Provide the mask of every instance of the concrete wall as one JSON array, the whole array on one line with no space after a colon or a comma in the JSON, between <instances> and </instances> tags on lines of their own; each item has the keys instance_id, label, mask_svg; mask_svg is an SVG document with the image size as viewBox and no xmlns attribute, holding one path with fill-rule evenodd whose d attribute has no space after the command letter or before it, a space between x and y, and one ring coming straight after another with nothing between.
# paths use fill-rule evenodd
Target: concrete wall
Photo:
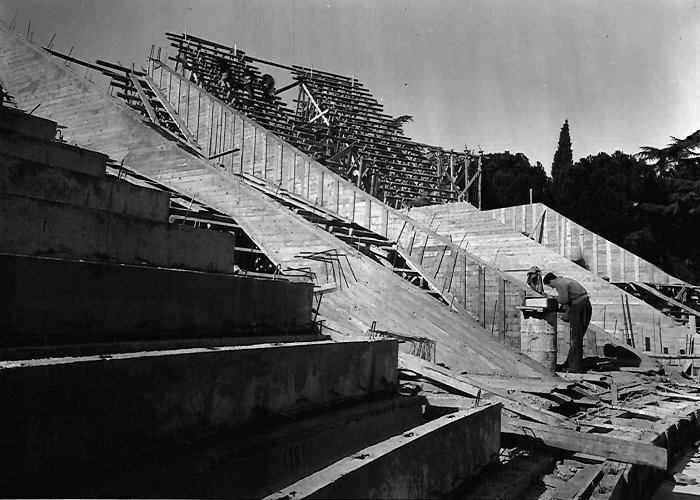
<instances>
[{"instance_id":1,"label":"concrete wall","mask_svg":"<svg viewBox=\"0 0 700 500\"><path fill-rule=\"evenodd\" d=\"M99 178L94 176L56 167L50 167L0 154L0 193L7 193L45 200L55 201L70 205L111 212L117 214L163 222L167 222L169 215L169 193L136 186L125 181L109 176Z\"/></svg>"},{"instance_id":2,"label":"concrete wall","mask_svg":"<svg viewBox=\"0 0 700 500\"><path fill-rule=\"evenodd\" d=\"M150 475L148 470L136 471L137 484L127 489L120 486L101 490L90 496L105 497L190 498L260 498L272 493L351 454L424 423L420 398L416 396L398 396L391 399L357 404L351 407L316 414L295 422L290 422L265 433L247 436L227 443L216 443L216 453L220 460L212 464L209 449L202 453L187 453L172 461L171 473L163 477L163 463L154 468L155 475Z\"/></svg>"},{"instance_id":3,"label":"concrete wall","mask_svg":"<svg viewBox=\"0 0 700 500\"><path fill-rule=\"evenodd\" d=\"M177 334L184 336L213 336L251 334L279 334L307 328L311 320L312 284L155 268L7 255L0 254L0 338L6 345L29 343L38 341L56 344L73 338L98 341L116 338L121 340L172 337Z\"/></svg>"},{"instance_id":4,"label":"concrete wall","mask_svg":"<svg viewBox=\"0 0 700 500\"><path fill-rule=\"evenodd\" d=\"M133 264L215 272L232 273L234 269L235 236L231 233L212 231L136 218L49 201L29 198L5 193L0 195L0 252L5 253Z\"/></svg>"},{"instance_id":5,"label":"concrete wall","mask_svg":"<svg viewBox=\"0 0 700 500\"><path fill-rule=\"evenodd\" d=\"M49 141L21 134L13 130L0 129L0 153L14 157L52 166L69 169L99 177L105 176L105 168L108 157L104 154L80 148L66 143Z\"/></svg>"},{"instance_id":6,"label":"concrete wall","mask_svg":"<svg viewBox=\"0 0 700 500\"><path fill-rule=\"evenodd\" d=\"M341 343L330 342L232 347L115 355L111 357L70 358L0 363L0 391L6 411L0 412L0 479L5 494L21 495L35 481L40 481L56 469L79 470L103 459L112 460L118 456L138 460L151 450L167 450L170 442L191 433L231 430L254 419L259 425L267 419L356 398L395 392L397 383L397 343L393 341Z\"/></svg>"},{"instance_id":7,"label":"concrete wall","mask_svg":"<svg viewBox=\"0 0 700 500\"><path fill-rule=\"evenodd\" d=\"M375 498L379 499L396 498L442 498L453 491L478 470L496 459L500 448L500 404L469 410L463 410L444 416L384 442L361 451L268 497L272 499L295 498Z\"/></svg>"},{"instance_id":8,"label":"concrete wall","mask_svg":"<svg viewBox=\"0 0 700 500\"><path fill-rule=\"evenodd\" d=\"M50 140L54 140L56 135L57 127L57 123L34 115L30 115L24 112L5 106L0 106L0 130L13 130L19 133L41 139Z\"/></svg>"}]
</instances>

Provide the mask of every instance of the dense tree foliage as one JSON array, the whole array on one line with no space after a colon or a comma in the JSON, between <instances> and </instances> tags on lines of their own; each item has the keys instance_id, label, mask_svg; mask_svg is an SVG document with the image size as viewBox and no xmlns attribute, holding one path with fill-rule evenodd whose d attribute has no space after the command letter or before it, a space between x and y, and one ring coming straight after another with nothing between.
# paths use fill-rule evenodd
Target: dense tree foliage
<instances>
[{"instance_id":1,"label":"dense tree foliage","mask_svg":"<svg viewBox=\"0 0 700 500\"><path fill-rule=\"evenodd\" d=\"M482 169L482 209L488 209L529 203L529 190L533 188L533 196L535 202L544 201L549 188L549 179L542 165L538 162L536 166L532 166L526 156L521 153L513 154L507 152L490 154L485 157Z\"/></svg>"},{"instance_id":2,"label":"dense tree foliage","mask_svg":"<svg viewBox=\"0 0 700 500\"><path fill-rule=\"evenodd\" d=\"M642 228L633 225L628 213L645 188L646 181L652 169L643 162L630 155L617 151L611 155L606 152L580 159L574 166L561 172L556 187L558 191L553 208L569 218L604 237L616 241L620 240L628 233Z\"/></svg>"},{"instance_id":3,"label":"dense tree foliage","mask_svg":"<svg viewBox=\"0 0 700 500\"><path fill-rule=\"evenodd\" d=\"M553 182L557 183L560 175L565 172L573 166L573 155L568 120L565 120L560 132L557 149L555 153L551 169Z\"/></svg>"},{"instance_id":4,"label":"dense tree foliage","mask_svg":"<svg viewBox=\"0 0 700 500\"><path fill-rule=\"evenodd\" d=\"M647 189L630 214L638 220L644 221L647 233L656 244L657 258L670 273L694 283L700 283L700 129L682 140L672 137L672 141L666 148L643 147L638 156L647 161L654 171L654 176L649 179ZM628 236L628 244L635 244L638 240L646 243L645 234Z\"/></svg>"}]
</instances>

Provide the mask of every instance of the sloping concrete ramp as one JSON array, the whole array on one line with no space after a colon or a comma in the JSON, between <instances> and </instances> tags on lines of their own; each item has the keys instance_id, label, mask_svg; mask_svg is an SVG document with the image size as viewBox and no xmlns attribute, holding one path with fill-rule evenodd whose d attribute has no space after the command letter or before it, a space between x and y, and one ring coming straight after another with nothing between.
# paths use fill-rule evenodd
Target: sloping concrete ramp
<instances>
[{"instance_id":1,"label":"sloping concrete ramp","mask_svg":"<svg viewBox=\"0 0 700 500\"><path fill-rule=\"evenodd\" d=\"M558 275L570 277L582 283L589 293L593 307L592 324L604 329L619 339L623 339L624 323L621 295L625 296L629 301L630 314L637 348L644 346L645 338L649 336L651 351L662 352L661 347L668 348L669 353L676 353L685 346L686 329L648 304L625 292L544 245L538 243L492 217L499 212L481 212L467 202L445 204L411 209L411 216L417 220L429 225L442 234L448 236L484 259L489 259L493 266L516 279L525 279L529 267L537 265L545 272L551 271ZM568 331L568 327L561 325L560 330ZM659 341L659 324L663 341Z\"/></svg>"},{"instance_id":2,"label":"sloping concrete ramp","mask_svg":"<svg viewBox=\"0 0 700 500\"><path fill-rule=\"evenodd\" d=\"M198 153L182 146L163 136L134 111L110 96L22 37L3 26L0 30L0 71L3 86L16 98L19 107L29 109L39 105L43 115L64 125L63 137L69 142L105 153L134 170L183 193L188 194L235 218L246 232L272 260L283 268L307 268L314 272L320 284L326 283L333 290L322 297L320 315L338 336L363 334L376 320L378 328L415 336L428 336L438 341L437 360L458 371L541 376L542 368L518 352L506 348L491 338L478 323L454 312L337 239L248 187L224 169L213 167ZM325 263L307 259L301 252L335 251L348 256L334 265L342 265L348 281L334 280ZM366 214L376 227L382 217L374 217L368 207ZM294 164L310 163L308 158L299 153ZM263 160L251 158L250 169ZM259 129L260 137L269 137L263 129Z\"/></svg>"}]
</instances>

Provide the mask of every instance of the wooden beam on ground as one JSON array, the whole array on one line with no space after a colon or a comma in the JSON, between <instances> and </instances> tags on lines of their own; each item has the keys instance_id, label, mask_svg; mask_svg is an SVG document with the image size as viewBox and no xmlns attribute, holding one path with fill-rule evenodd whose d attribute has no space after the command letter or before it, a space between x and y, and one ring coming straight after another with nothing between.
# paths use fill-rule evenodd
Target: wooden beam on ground
<instances>
[{"instance_id":1,"label":"wooden beam on ground","mask_svg":"<svg viewBox=\"0 0 700 500\"><path fill-rule=\"evenodd\" d=\"M614 460L633 464L644 465L665 470L668 466L668 451L664 448L649 444L634 442L612 437L579 432L564 428L551 426L533 422L529 422L502 416L502 432L541 439L547 446L605 457Z\"/></svg>"},{"instance_id":2,"label":"wooden beam on ground","mask_svg":"<svg viewBox=\"0 0 700 500\"><path fill-rule=\"evenodd\" d=\"M412 371L420 375L427 380L443 385L475 398L481 395L482 391L490 393L489 400L501 403L503 407L512 412L537 421L557 426L566 420L563 416L536 406L524 400L520 400L515 396L504 390L497 389L479 381L474 381L462 376L456 375L444 368L411 355L399 353L399 368Z\"/></svg>"},{"instance_id":3,"label":"wooden beam on ground","mask_svg":"<svg viewBox=\"0 0 700 500\"><path fill-rule=\"evenodd\" d=\"M554 390L569 390L575 383L556 379L534 379L510 377L482 375L474 375L468 374L469 380L483 382L495 388L502 389L533 393L550 393Z\"/></svg>"}]
</instances>

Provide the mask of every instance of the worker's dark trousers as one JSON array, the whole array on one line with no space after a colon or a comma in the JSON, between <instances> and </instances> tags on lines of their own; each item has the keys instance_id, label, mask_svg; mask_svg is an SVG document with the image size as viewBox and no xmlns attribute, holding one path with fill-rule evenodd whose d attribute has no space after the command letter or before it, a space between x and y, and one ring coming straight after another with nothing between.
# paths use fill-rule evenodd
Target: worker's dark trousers
<instances>
[{"instance_id":1,"label":"worker's dark trousers","mask_svg":"<svg viewBox=\"0 0 700 500\"><path fill-rule=\"evenodd\" d=\"M583 339L590 322L592 314L592 306L587 296L586 298L577 303L571 305L569 309L570 329L570 343L569 352L567 358L568 371L575 373L583 373Z\"/></svg>"}]
</instances>

